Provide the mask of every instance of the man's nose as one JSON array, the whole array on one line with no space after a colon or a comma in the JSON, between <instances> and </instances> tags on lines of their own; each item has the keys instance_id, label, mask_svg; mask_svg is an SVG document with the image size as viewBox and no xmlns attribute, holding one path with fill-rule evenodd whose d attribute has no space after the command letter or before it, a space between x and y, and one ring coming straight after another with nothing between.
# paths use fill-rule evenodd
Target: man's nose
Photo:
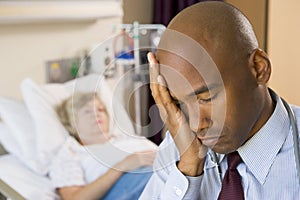
<instances>
[{"instance_id":1,"label":"man's nose","mask_svg":"<svg viewBox=\"0 0 300 200\"><path fill-rule=\"evenodd\" d=\"M191 130L196 133L203 132L203 130L207 130L211 125L212 124L210 114L211 113L207 110L199 108L197 109L193 108L195 109L189 109L189 125Z\"/></svg>"}]
</instances>

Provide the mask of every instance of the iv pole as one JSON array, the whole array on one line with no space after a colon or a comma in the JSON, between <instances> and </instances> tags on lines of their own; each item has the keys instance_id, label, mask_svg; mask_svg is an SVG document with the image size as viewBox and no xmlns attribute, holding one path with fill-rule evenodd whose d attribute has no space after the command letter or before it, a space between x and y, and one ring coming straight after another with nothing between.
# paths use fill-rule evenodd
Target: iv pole
<instances>
[{"instance_id":1,"label":"iv pole","mask_svg":"<svg viewBox=\"0 0 300 200\"><path fill-rule=\"evenodd\" d=\"M134 69L135 75L140 75L141 71L140 66L140 52L139 48L140 46L139 42L140 36L139 30L142 29L144 30L155 29L165 30L165 26L160 24L140 24L136 21L132 24L121 24L117 26L120 29L132 30L133 34L134 58L134 65L135 65ZM144 135L143 134L142 123L141 96L141 93L139 89L137 89L134 94L135 100L135 118L136 126L135 124L136 134L140 136ZM142 86L142 82L139 78L138 80L135 80L135 88L140 88L138 87Z\"/></svg>"}]
</instances>

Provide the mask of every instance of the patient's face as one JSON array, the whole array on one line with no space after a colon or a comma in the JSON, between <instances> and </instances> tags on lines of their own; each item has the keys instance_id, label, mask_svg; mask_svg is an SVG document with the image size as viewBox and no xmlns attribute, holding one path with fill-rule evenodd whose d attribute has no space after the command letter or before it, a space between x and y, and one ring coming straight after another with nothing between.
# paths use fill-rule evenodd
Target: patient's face
<instances>
[{"instance_id":1,"label":"patient's face","mask_svg":"<svg viewBox=\"0 0 300 200\"><path fill-rule=\"evenodd\" d=\"M76 119L77 121L77 128L80 139L84 142L85 141L92 141L96 142L98 139L102 140L106 138L102 136L107 136L107 135L109 131L109 119L107 111L105 106L100 99L96 98L95 99L85 104L82 108L78 110Z\"/></svg>"}]
</instances>

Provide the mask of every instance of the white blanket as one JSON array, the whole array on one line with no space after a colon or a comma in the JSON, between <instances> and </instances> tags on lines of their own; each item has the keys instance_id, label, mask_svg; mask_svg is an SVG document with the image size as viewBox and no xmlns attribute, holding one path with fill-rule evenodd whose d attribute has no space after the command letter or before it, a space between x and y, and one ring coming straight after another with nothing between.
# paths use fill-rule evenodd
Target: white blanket
<instances>
[{"instance_id":1,"label":"white blanket","mask_svg":"<svg viewBox=\"0 0 300 200\"><path fill-rule=\"evenodd\" d=\"M60 199L48 178L39 175L28 168L14 156L8 154L0 157L0 178L15 190L19 193L26 199L31 200L35 200L39 199L44 200L56 200Z\"/></svg>"}]
</instances>

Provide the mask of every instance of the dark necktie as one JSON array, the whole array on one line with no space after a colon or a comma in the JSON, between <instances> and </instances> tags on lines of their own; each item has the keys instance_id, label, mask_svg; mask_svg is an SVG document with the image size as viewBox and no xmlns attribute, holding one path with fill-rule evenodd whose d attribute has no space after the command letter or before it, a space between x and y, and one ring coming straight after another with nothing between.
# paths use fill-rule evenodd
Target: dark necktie
<instances>
[{"instance_id":1,"label":"dark necktie","mask_svg":"<svg viewBox=\"0 0 300 200\"><path fill-rule=\"evenodd\" d=\"M225 174L224 178L222 182L222 186L221 191L219 195L218 200L244 200L243 188L241 182L241 178L236 168L242 161L241 157L239 156L238 152L234 152L227 155L228 168Z\"/></svg>"}]
</instances>

